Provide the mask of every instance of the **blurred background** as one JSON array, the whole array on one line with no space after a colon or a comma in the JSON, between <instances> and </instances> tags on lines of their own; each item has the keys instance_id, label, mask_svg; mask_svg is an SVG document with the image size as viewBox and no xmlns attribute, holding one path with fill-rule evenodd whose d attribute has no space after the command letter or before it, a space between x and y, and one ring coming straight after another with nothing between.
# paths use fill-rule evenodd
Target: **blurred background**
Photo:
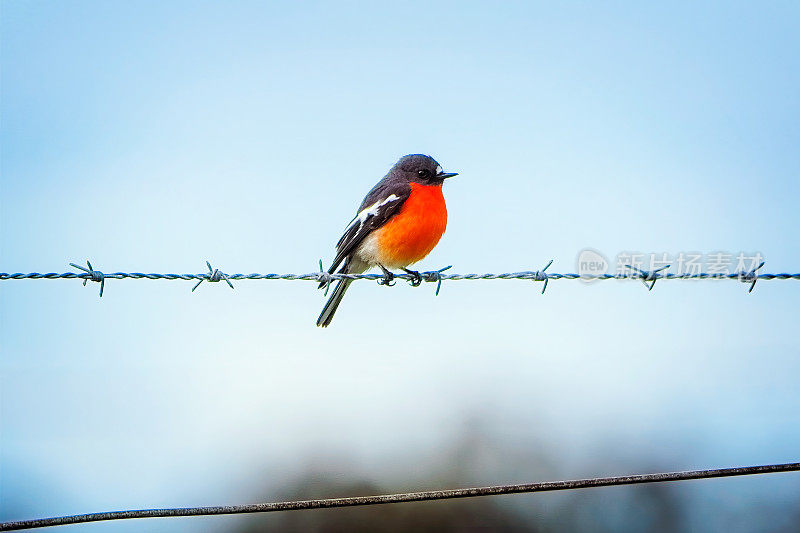
<instances>
[{"instance_id":1,"label":"blurred background","mask_svg":"<svg viewBox=\"0 0 800 533\"><path fill-rule=\"evenodd\" d=\"M310 273L333 258L333 247L367 190L405 153L429 153L458 177L445 183L449 230L420 270L453 265L453 273L536 270L554 258L551 272L575 272L578 253L589 246L612 259L619 253L760 252L767 272L797 272L800 183L800 9L795 2L725 2L648 4L410 2L391 4L348 3L7 1L0 2L1 70L0 272L64 271L88 258L99 271L204 272L207 259L225 272ZM800 458L800 340L797 335L798 282L762 280L751 294L736 281L660 282L651 293L638 282L551 281L546 293L529 281L453 281L434 298L434 285L355 283L327 331L313 326L325 299L312 282L250 281L202 285L191 294L192 281L107 280L102 300L95 283L38 280L0 282L0 520L135 508L215 505L796 461ZM63 531L325 531L375 530L602 531L791 531L800 523L800 475L779 475L276 515L130 521L65 527Z\"/></svg>"}]
</instances>

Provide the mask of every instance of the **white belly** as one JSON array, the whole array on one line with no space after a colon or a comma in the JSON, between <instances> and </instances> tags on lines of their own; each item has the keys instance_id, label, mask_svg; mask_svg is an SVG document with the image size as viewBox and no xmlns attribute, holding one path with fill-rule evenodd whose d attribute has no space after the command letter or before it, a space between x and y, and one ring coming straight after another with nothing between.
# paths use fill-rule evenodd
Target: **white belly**
<instances>
[{"instance_id":1,"label":"white belly","mask_svg":"<svg viewBox=\"0 0 800 533\"><path fill-rule=\"evenodd\" d=\"M370 266L381 264L381 260L379 252L378 239L377 232L372 232L364 239L355 251L355 255L363 262Z\"/></svg>"}]
</instances>

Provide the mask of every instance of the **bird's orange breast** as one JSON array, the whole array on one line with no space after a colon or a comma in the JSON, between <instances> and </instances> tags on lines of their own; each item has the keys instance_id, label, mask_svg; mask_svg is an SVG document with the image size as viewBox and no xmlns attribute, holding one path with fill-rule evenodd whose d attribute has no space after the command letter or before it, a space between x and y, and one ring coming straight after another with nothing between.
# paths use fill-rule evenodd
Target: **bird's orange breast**
<instances>
[{"instance_id":1,"label":"bird's orange breast","mask_svg":"<svg viewBox=\"0 0 800 533\"><path fill-rule=\"evenodd\" d=\"M441 185L423 185L411 183L412 192L403 205L399 213L393 217L377 232L378 247L381 263L388 268L402 268L419 261L429 254L439 241L446 228L447 220L447 212Z\"/></svg>"}]
</instances>

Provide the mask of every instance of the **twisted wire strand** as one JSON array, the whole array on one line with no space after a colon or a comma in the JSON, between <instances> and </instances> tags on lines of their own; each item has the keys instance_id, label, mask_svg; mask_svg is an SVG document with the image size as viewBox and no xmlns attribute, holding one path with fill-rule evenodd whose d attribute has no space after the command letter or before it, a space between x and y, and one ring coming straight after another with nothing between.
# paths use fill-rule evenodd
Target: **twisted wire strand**
<instances>
[{"instance_id":1,"label":"twisted wire strand","mask_svg":"<svg viewBox=\"0 0 800 533\"><path fill-rule=\"evenodd\" d=\"M790 463L742 467L608 477L509 485L427 491L369 496L279 502L226 506L154 509L103 512L0 523L0 531L40 528L80 523L127 519L180 517L273 512L281 511L347 507L474 497L507 494L543 492L599 487L701 479L796 471L800 471L800 463Z\"/></svg>"},{"instance_id":2,"label":"twisted wire strand","mask_svg":"<svg viewBox=\"0 0 800 533\"><path fill-rule=\"evenodd\" d=\"M607 274L544 273L537 271L521 271L505 273L494 273L440 274L442 280L480 280L511 279L541 281L548 279L554 280L563 279L571 280L580 279L588 281L597 280L641 280L643 275L637 273ZM654 279L678 280L704 280L708 279L749 280L800 280L800 273L766 273L750 276L739 273L667 273L654 275ZM218 281L209 278L208 272L195 274L123 272L103 273L104 279L128 279ZM253 273L247 274L239 273L226 275L229 280L288 280L321 281L320 271L305 274ZM68 272L60 273L55 272L43 273L34 272L26 273L12 273L0 272L0 280L45 279L93 279L92 274ZM333 281L344 279L359 280L376 280L384 278L383 274L374 273L356 274L336 274L323 275ZM395 278L410 280L414 278L408 274L395 274ZM438 281L426 279L427 275L436 273L437 271L420 272L424 281Z\"/></svg>"},{"instance_id":3,"label":"twisted wire strand","mask_svg":"<svg viewBox=\"0 0 800 533\"><path fill-rule=\"evenodd\" d=\"M548 273L547 269L553 264L552 259L544 268L534 271L522 271L505 273L463 274L444 273L450 266L432 271L396 274L392 277L410 281L413 286L419 286L422 281L437 283L435 294L439 295L442 281L511 279L543 282L542 293L544 293L551 279L581 280L585 281L602 280L641 280L650 291L659 279L676 280L729 279L751 284L748 292L752 292L758 280L791 279L800 280L800 273L758 273L764 262L748 271L729 273L663 273L668 265L649 271L630 265L625 265L630 271L611 274ZM85 286L87 281L100 282L100 294L102 298L106 279L121 279L182 280L198 282L192 287L192 293L205 281L211 283L225 281L230 288L235 289L231 281L250 280L301 280L318 282L327 289L332 282L345 279L352 280L376 280L385 285L393 285L388 274L351 274L339 273L331 274L325 271L320 260L319 271L305 274L249 273L228 274L206 262L208 272L195 274L122 272L105 273L94 269L88 260L86 268L74 263L69 264L81 272L47 273L0 273L0 280L43 279L82 279Z\"/></svg>"}]
</instances>

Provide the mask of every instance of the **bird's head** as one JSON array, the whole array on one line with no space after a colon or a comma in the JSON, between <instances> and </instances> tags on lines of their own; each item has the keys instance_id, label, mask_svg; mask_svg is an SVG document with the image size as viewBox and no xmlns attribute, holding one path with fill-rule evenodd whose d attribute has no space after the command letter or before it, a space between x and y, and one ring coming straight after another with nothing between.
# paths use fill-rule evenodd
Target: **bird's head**
<instances>
[{"instance_id":1,"label":"bird's head","mask_svg":"<svg viewBox=\"0 0 800 533\"><path fill-rule=\"evenodd\" d=\"M395 165L390 172L390 174L407 179L407 180L425 185L440 185L447 178L452 177L457 175L457 173L445 173L436 160L429 156L421 154L411 154L402 157Z\"/></svg>"}]
</instances>

